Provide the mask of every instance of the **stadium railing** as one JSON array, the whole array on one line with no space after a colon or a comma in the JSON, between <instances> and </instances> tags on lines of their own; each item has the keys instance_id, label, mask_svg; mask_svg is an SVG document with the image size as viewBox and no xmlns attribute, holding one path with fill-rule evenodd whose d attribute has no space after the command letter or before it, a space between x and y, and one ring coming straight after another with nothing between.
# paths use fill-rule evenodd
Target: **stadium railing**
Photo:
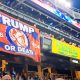
<instances>
[{"instance_id":1,"label":"stadium railing","mask_svg":"<svg viewBox=\"0 0 80 80\"><path fill-rule=\"evenodd\" d=\"M0 10L3 10L7 12L13 14L11 15L17 16L24 19L25 20L33 22L31 23L35 23L35 24L47 29L49 29L49 30L61 35L65 37L75 41L79 43L80 43L79 39L76 38L72 36L67 34L66 36L66 33L65 33L62 31L52 26L51 27L47 27L51 25L49 25L44 23L39 21L39 20L36 19L31 17L31 16L28 15L27 17L27 15L20 12L9 7L5 5L0 3Z\"/></svg>"}]
</instances>

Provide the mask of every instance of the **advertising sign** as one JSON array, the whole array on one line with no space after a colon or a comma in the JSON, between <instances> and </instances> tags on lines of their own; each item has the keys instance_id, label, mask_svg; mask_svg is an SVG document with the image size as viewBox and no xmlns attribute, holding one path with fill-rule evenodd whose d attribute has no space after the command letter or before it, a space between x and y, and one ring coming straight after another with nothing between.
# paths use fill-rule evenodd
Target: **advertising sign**
<instances>
[{"instance_id":1,"label":"advertising sign","mask_svg":"<svg viewBox=\"0 0 80 80\"><path fill-rule=\"evenodd\" d=\"M67 44L69 43L63 42L62 42L53 38L52 39L52 53L53 53L65 56L70 57L76 59L80 59L80 48L76 47L72 45Z\"/></svg>"},{"instance_id":2,"label":"advertising sign","mask_svg":"<svg viewBox=\"0 0 80 80\"><path fill-rule=\"evenodd\" d=\"M66 21L70 23L79 28L80 28L80 23L79 23L75 21L71 18L68 16L67 16L59 10L52 6L52 4L45 0L30 0L33 2L47 10L52 13Z\"/></svg>"},{"instance_id":3,"label":"advertising sign","mask_svg":"<svg viewBox=\"0 0 80 80\"><path fill-rule=\"evenodd\" d=\"M12 54L17 55L21 55L29 57L35 60L36 61L40 61L40 33L38 29L34 27L24 23L5 14L1 12L0 13L0 51L2 51Z\"/></svg>"}]
</instances>

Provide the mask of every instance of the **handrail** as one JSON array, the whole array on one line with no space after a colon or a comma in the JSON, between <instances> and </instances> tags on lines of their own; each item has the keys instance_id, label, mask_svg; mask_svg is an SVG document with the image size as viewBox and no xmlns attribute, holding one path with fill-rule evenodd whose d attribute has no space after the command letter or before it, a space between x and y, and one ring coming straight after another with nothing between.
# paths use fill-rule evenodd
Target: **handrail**
<instances>
[{"instance_id":1,"label":"handrail","mask_svg":"<svg viewBox=\"0 0 80 80\"><path fill-rule=\"evenodd\" d=\"M80 13L80 9L74 8L73 7L70 9L76 12Z\"/></svg>"}]
</instances>

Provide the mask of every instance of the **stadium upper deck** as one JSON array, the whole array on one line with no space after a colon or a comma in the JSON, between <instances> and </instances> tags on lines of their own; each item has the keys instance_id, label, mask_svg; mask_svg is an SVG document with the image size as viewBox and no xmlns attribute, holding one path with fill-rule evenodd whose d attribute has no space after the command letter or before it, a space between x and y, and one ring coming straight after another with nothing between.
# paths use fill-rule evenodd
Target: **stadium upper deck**
<instances>
[{"instance_id":1,"label":"stadium upper deck","mask_svg":"<svg viewBox=\"0 0 80 80\"><path fill-rule=\"evenodd\" d=\"M80 19L80 10L76 8L71 7L69 8L63 7L63 5L59 4L57 4L56 0L47 0L49 1L58 8L61 9L67 13L75 19Z\"/></svg>"},{"instance_id":2,"label":"stadium upper deck","mask_svg":"<svg viewBox=\"0 0 80 80\"><path fill-rule=\"evenodd\" d=\"M48 14L46 10L44 12L44 9L41 10L40 7L38 11L37 9L39 8L37 8L33 5L30 4L28 0L28 2L24 0L18 1L20 0L13 0L15 1L11 0L1 0L1 4L2 3L6 5L4 8L6 7L8 13L10 11L8 10L9 8L13 10L13 14L16 9L18 13L18 11L22 13L22 16L20 14L19 17L22 17L24 18L23 15L30 17L34 19L33 21L30 19L31 20L27 19L30 21L34 23L39 26L43 26L44 24L44 30L46 28L53 32L60 34L59 35L60 37L60 35L65 37L69 39L65 39L67 40L70 39L68 40L72 40L72 41L77 43L78 45L80 42L80 31L79 33L80 30L67 22L58 17L54 16L56 15L50 15L52 14L48 12ZM36 22L34 22L35 19ZM8 5L8 9L7 7Z\"/></svg>"}]
</instances>

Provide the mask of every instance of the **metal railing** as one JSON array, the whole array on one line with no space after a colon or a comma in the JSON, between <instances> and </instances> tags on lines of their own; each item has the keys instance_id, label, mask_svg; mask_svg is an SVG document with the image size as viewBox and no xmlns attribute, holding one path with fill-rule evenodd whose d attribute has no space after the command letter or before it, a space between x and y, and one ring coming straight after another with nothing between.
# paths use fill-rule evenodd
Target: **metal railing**
<instances>
[{"instance_id":1,"label":"metal railing","mask_svg":"<svg viewBox=\"0 0 80 80\"><path fill-rule=\"evenodd\" d=\"M39 10L38 10L27 4L23 3L21 4L26 5L24 6L28 7L34 10L35 11L39 12L40 14L44 15L49 18L58 23L61 25L63 25L74 31L78 33L80 33L80 32L72 28L66 24L65 23L66 21L61 22L57 20L52 17L51 17L44 13Z\"/></svg>"},{"instance_id":2,"label":"metal railing","mask_svg":"<svg viewBox=\"0 0 80 80\"><path fill-rule=\"evenodd\" d=\"M51 26L40 21L26 14L24 14L20 12L9 7L3 4L0 4L0 10L3 10L14 15L15 16L17 16L24 19L25 20L29 21L36 24L37 25L38 25L44 28L54 32L68 38L75 41L76 42L80 43L80 40L70 35L65 35L67 34L62 31L58 29L53 26ZM48 27L49 26L51 27Z\"/></svg>"}]
</instances>

